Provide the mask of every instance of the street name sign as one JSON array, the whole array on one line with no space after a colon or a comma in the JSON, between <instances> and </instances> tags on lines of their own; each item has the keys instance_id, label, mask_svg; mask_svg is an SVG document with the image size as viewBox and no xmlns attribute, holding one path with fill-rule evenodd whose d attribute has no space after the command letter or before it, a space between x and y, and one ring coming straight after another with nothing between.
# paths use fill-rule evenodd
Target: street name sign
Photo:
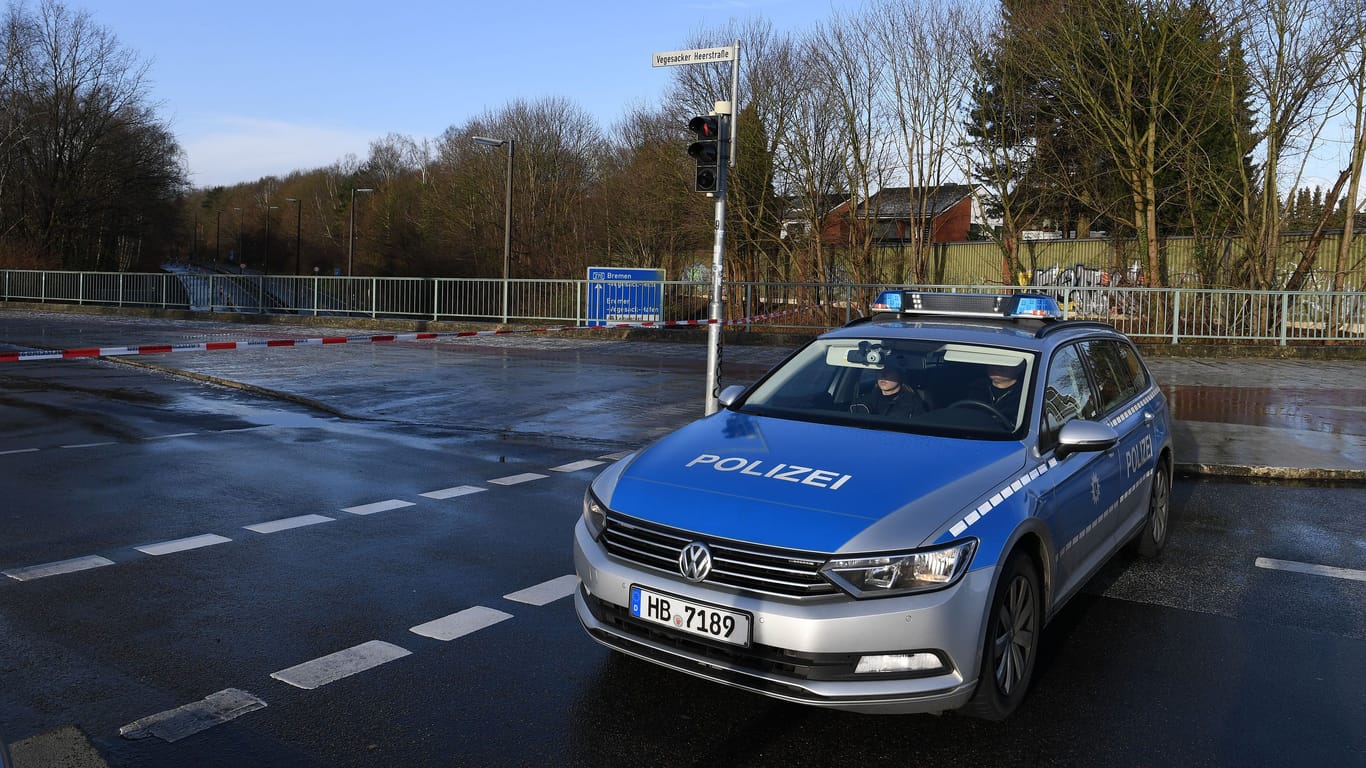
<instances>
[{"instance_id":1,"label":"street name sign","mask_svg":"<svg viewBox=\"0 0 1366 768\"><path fill-rule=\"evenodd\" d=\"M697 49L658 53L652 54L652 67L659 67L729 62L738 58L738 47L734 46L716 48Z\"/></svg>"}]
</instances>

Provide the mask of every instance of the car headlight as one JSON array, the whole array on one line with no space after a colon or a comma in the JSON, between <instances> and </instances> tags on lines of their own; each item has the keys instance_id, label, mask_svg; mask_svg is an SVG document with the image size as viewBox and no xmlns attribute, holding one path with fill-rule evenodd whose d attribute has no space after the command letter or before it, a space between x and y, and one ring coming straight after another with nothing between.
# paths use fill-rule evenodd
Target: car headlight
<instances>
[{"instance_id":1,"label":"car headlight","mask_svg":"<svg viewBox=\"0 0 1366 768\"><path fill-rule=\"evenodd\" d=\"M936 548L857 558L830 560L820 570L824 577L857 599L891 596L942 589L956 583L967 570L977 546L977 539L967 539Z\"/></svg>"},{"instance_id":2,"label":"car headlight","mask_svg":"<svg viewBox=\"0 0 1366 768\"><path fill-rule=\"evenodd\" d=\"M606 513L607 509L596 496L590 487L586 492L583 503L583 518L590 534L595 540L599 538L606 526Z\"/></svg>"}]
</instances>

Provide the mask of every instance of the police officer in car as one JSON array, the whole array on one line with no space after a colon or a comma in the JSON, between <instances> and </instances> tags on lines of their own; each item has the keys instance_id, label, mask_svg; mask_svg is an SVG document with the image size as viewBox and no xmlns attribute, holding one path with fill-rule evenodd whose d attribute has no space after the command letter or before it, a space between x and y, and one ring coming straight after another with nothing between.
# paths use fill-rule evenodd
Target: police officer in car
<instances>
[{"instance_id":1,"label":"police officer in car","mask_svg":"<svg viewBox=\"0 0 1366 768\"><path fill-rule=\"evenodd\" d=\"M879 371L875 387L868 393L860 397L850 409L855 413L866 413L885 417L891 420L904 420L929 410L924 400L915 390L905 383L904 378L899 370L890 365Z\"/></svg>"}]
</instances>

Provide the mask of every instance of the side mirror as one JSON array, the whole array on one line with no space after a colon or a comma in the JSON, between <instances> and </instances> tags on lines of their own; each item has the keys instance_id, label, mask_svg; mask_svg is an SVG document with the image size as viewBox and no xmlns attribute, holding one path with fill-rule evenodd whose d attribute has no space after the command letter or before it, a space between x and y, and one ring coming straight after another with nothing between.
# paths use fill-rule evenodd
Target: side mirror
<instances>
[{"instance_id":1,"label":"side mirror","mask_svg":"<svg viewBox=\"0 0 1366 768\"><path fill-rule=\"evenodd\" d=\"M722 407L728 408L739 399L742 394L746 391L747 387L743 385L731 385L724 388L718 395L718 401Z\"/></svg>"},{"instance_id":2,"label":"side mirror","mask_svg":"<svg viewBox=\"0 0 1366 768\"><path fill-rule=\"evenodd\" d=\"M1083 420L1073 420L1064 425L1059 433L1056 454L1059 460L1075 452L1095 452L1107 450L1118 443L1120 435L1111 427L1105 423Z\"/></svg>"}]
</instances>

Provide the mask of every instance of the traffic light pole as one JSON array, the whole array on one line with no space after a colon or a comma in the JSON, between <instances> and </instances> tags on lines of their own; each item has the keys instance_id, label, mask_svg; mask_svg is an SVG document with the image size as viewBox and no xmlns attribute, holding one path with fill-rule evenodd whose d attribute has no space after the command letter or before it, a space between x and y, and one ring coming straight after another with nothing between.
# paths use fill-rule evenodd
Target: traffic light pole
<instances>
[{"instance_id":1,"label":"traffic light pole","mask_svg":"<svg viewBox=\"0 0 1366 768\"><path fill-rule=\"evenodd\" d=\"M697 139L689 145L688 152L697 162L694 190L713 196L715 202L713 255L708 343L705 413L711 415L719 410L723 304L723 278L725 242L726 196L728 170L735 165L736 147L736 116L734 106L738 97L740 42L737 38L733 46L657 53L652 56L652 66L660 67L731 62L731 85L730 102L717 102L711 115L694 117L687 126Z\"/></svg>"},{"instance_id":2,"label":"traffic light pole","mask_svg":"<svg viewBox=\"0 0 1366 768\"><path fill-rule=\"evenodd\" d=\"M708 345L705 414L710 416L719 409L719 396L722 334L723 270L725 246L726 196L728 177L728 164L724 161L718 163L718 187L715 198L714 236L710 314L710 323L708 327Z\"/></svg>"}]
</instances>

